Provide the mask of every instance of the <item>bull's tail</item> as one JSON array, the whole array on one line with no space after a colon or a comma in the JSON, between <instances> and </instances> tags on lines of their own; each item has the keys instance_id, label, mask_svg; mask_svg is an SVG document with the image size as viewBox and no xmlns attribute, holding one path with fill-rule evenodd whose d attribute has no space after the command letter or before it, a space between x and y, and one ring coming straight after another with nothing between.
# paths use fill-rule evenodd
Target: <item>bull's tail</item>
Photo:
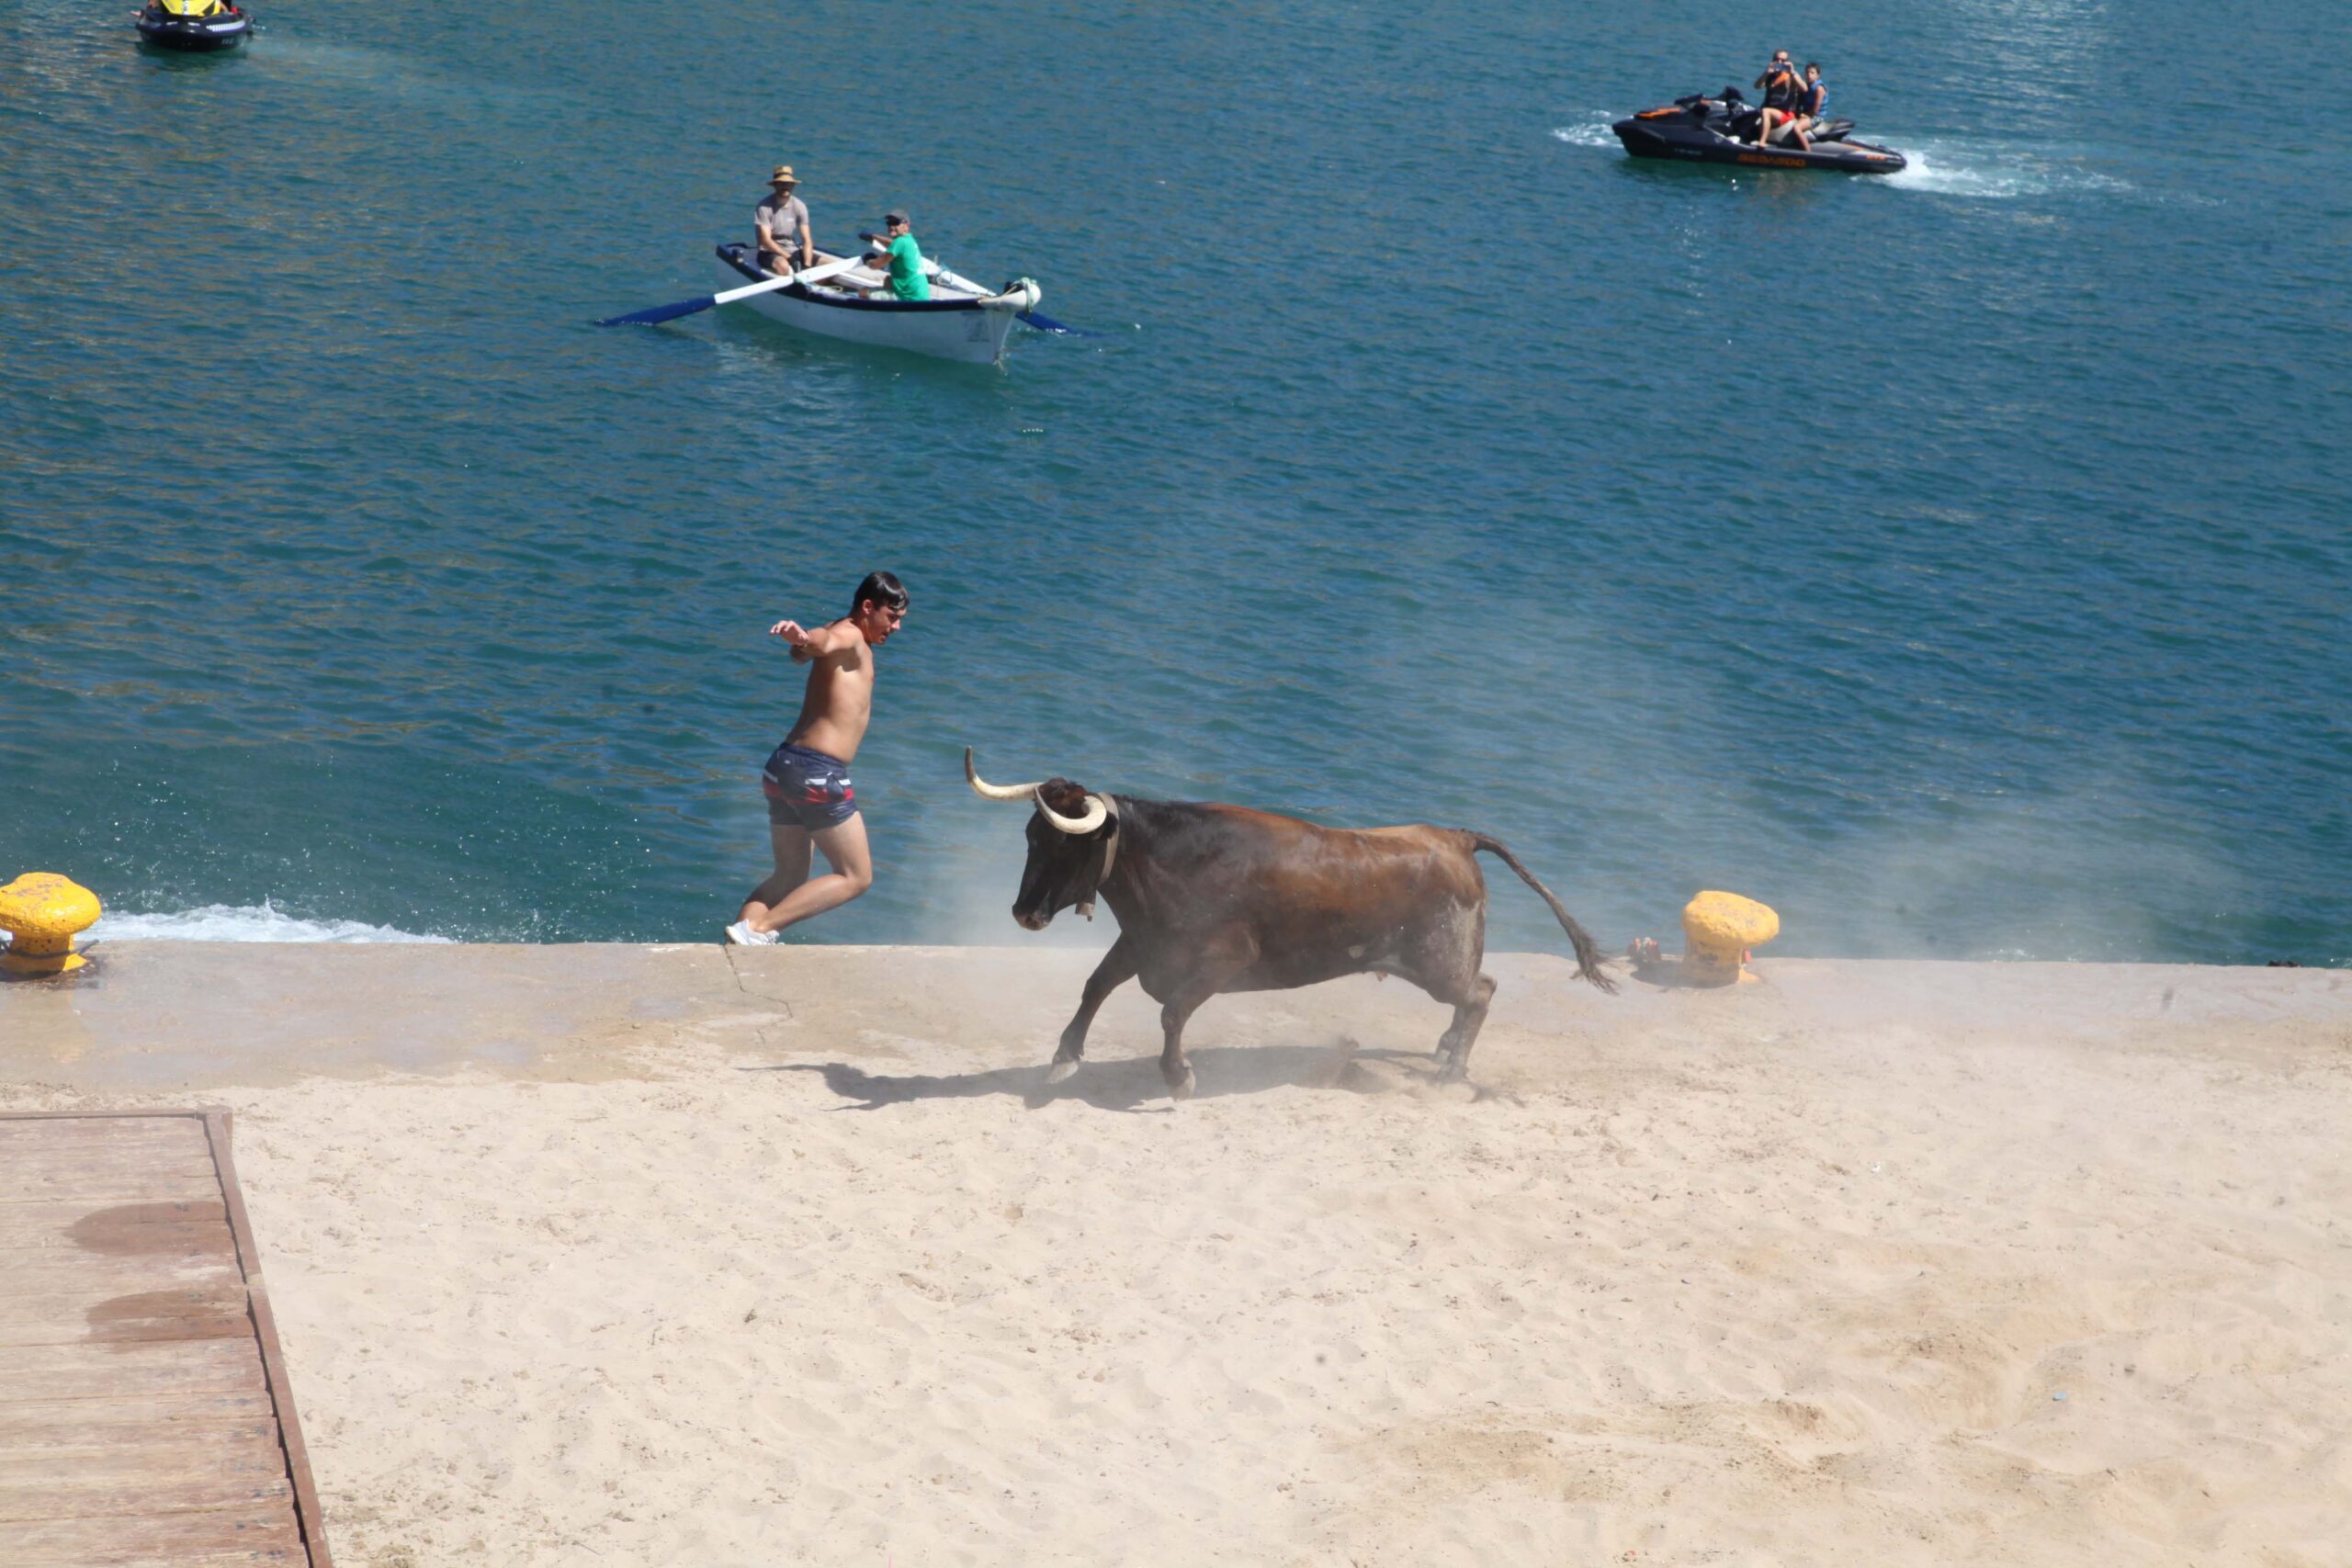
<instances>
[{"instance_id":1,"label":"bull's tail","mask_svg":"<svg viewBox=\"0 0 2352 1568\"><path fill-rule=\"evenodd\" d=\"M1504 843L1492 836L1473 831L1465 833L1474 850L1489 852L1497 856L1546 903L1571 940L1577 956L1578 976L1606 992L1614 993L1616 985L1601 969L1601 954L1597 943L1566 908L1558 898L1523 865Z\"/></svg>"}]
</instances>

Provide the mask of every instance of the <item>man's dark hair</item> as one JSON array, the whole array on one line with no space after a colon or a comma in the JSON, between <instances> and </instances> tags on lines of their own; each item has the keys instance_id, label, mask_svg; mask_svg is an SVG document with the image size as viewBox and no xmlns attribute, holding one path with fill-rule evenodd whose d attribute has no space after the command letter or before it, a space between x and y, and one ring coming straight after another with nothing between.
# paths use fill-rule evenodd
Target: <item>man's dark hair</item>
<instances>
[{"instance_id":1,"label":"man's dark hair","mask_svg":"<svg viewBox=\"0 0 2352 1568\"><path fill-rule=\"evenodd\" d=\"M876 571L867 575L859 585L854 596L852 610L854 614L869 602L877 602L892 611L905 612L910 599L899 579L889 571Z\"/></svg>"},{"instance_id":2,"label":"man's dark hair","mask_svg":"<svg viewBox=\"0 0 2352 1568\"><path fill-rule=\"evenodd\" d=\"M1808 62L1804 69L1808 72L1815 72L1822 69L1818 62Z\"/></svg>"}]
</instances>

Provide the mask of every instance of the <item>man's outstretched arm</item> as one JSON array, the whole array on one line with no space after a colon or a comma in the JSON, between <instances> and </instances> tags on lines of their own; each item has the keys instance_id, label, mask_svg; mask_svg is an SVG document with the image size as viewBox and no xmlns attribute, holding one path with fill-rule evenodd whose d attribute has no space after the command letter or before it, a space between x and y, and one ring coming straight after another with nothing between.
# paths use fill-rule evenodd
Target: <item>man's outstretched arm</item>
<instances>
[{"instance_id":1,"label":"man's outstretched arm","mask_svg":"<svg viewBox=\"0 0 2352 1568\"><path fill-rule=\"evenodd\" d=\"M770 635L783 638L790 647L794 662L802 663L848 649L858 640L859 633L846 621L838 621L808 631L791 619L780 621L770 628Z\"/></svg>"}]
</instances>

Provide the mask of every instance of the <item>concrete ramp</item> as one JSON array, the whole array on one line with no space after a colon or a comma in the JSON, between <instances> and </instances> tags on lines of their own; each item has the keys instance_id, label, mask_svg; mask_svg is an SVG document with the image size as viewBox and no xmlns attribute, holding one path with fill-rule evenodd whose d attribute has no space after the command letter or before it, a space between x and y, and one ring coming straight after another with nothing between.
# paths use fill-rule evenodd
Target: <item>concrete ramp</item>
<instances>
[{"instance_id":1,"label":"concrete ramp","mask_svg":"<svg viewBox=\"0 0 2352 1568\"><path fill-rule=\"evenodd\" d=\"M0 1540L8 1568L96 1564L329 1564L315 1493L230 1150L228 1112L211 1111L0 1116Z\"/></svg>"}]
</instances>

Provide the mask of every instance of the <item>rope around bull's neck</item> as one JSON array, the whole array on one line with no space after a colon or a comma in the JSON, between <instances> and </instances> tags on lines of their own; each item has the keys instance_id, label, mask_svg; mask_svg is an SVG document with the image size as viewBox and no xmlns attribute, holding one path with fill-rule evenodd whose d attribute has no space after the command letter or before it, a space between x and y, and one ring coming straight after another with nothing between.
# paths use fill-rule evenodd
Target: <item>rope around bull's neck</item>
<instances>
[{"instance_id":1,"label":"rope around bull's neck","mask_svg":"<svg viewBox=\"0 0 2352 1568\"><path fill-rule=\"evenodd\" d=\"M1094 905L1115 863L1120 822L1118 807L1115 798L1108 795L1099 796L1106 810L1106 819L1102 833L1102 859L1086 896L1076 907L1079 913L1087 919L1091 920Z\"/></svg>"}]
</instances>

